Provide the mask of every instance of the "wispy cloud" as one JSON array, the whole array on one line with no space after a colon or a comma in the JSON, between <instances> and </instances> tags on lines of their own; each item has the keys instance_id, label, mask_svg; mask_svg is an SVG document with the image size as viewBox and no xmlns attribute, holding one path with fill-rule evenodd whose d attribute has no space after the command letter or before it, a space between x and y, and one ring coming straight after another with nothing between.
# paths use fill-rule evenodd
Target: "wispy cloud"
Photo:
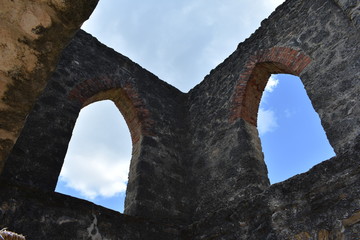
<instances>
[{"instance_id":1,"label":"wispy cloud","mask_svg":"<svg viewBox=\"0 0 360 240\"><path fill-rule=\"evenodd\" d=\"M268 0L264 1L260 1L259 4L261 4L262 8L267 9L271 9L272 11L275 10L276 7L280 5L284 2L286 1L284 0Z\"/></svg>"},{"instance_id":2,"label":"wispy cloud","mask_svg":"<svg viewBox=\"0 0 360 240\"><path fill-rule=\"evenodd\" d=\"M85 30L95 35L98 39L131 59L181 90L186 92L200 82L203 78L207 74L235 50L238 43L244 40L259 27L262 20L267 17L282 0L260 0L256 1L250 0L227 0L226 3L215 0L188 0L178 1L158 0L154 1L102 0L88 22L82 26Z\"/></svg>"},{"instance_id":3,"label":"wispy cloud","mask_svg":"<svg viewBox=\"0 0 360 240\"><path fill-rule=\"evenodd\" d=\"M279 80L273 75L271 75L269 79L265 88L265 91L268 92L273 92L276 87L278 86L279 82Z\"/></svg>"},{"instance_id":4,"label":"wispy cloud","mask_svg":"<svg viewBox=\"0 0 360 240\"><path fill-rule=\"evenodd\" d=\"M278 86L279 82L275 75L271 75L268 81L264 91L260 106L258 113L258 123L257 121L259 133L261 135L267 134L266 133L274 131L278 126L277 117L274 110L268 109L267 108L266 103L266 99L275 89Z\"/></svg>"},{"instance_id":5,"label":"wispy cloud","mask_svg":"<svg viewBox=\"0 0 360 240\"><path fill-rule=\"evenodd\" d=\"M296 114L296 111L288 109L285 109L284 112L284 114L286 118L290 118Z\"/></svg>"},{"instance_id":6,"label":"wispy cloud","mask_svg":"<svg viewBox=\"0 0 360 240\"><path fill-rule=\"evenodd\" d=\"M258 115L258 130L260 135L264 135L266 133L274 131L278 126L277 119L275 112L269 109L267 109L259 108Z\"/></svg>"}]
</instances>

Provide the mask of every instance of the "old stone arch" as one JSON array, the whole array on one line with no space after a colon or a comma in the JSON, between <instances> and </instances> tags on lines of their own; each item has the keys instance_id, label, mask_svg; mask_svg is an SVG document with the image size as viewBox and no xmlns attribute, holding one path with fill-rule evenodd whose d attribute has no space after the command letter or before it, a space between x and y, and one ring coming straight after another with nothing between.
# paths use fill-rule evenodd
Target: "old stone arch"
<instances>
[{"instance_id":1,"label":"old stone arch","mask_svg":"<svg viewBox=\"0 0 360 240\"><path fill-rule=\"evenodd\" d=\"M230 118L230 121L234 121L237 118L242 118L255 126L257 123L257 114L262 94L269 78L271 74L282 73L287 73L299 76L306 66L311 63L311 58L300 52L294 49L283 47L276 47L269 49L261 50L250 56L248 61L243 71L240 75L236 85L235 94L233 98L233 113Z\"/></svg>"},{"instance_id":2,"label":"old stone arch","mask_svg":"<svg viewBox=\"0 0 360 240\"><path fill-rule=\"evenodd\" d=\"M305 239L313 238L346 239L358 239L360 199L358 188L360 180L358 159L360 132L359 84L360 45L358 2L343 0L288 0L271 15L251 37L239 44L236 50L188 93L184 93L164 82L126 57L103 45L90 35L78 29L96 5L96 1L52 1L48 3L7 1L7 9L30 9L49 20L38 26L15 24L19 11L12 15L8 12L0 16L5 19L5 30L12 33L6 39L18 46L13 49L18 57L29 52L32 61L20 58L8 65L1 65L1 76L8 91L2 93L1 104L6 107L1 114L1 164L6 163L1 175L0 226L22 233L32 239L117 239L120 235L124 239ZM85 201L54 193L54 189L74 123L81 108L94 95L114 89L122 89L130 101L136 117L128 124L134 141L139 143L138 158L132 162L128 187L125 214L116 213ZM258 82L256 76L267 75L272 72L286 72L300 76L337 156L317 165L307 172L280 183L269 186L256 127L256 112L264 82ZM20 134L27 113L26 123Z\"/></svg>"},{"instance_id":3,"label":"old stone arch","mask_svg":"<svg viewBox=\"0 0 360 240\"><path fill-rule=\"evenodd\" d=\"M141 100L133 87L129 84L119 87L120 83L107 77L89 79L78 84L57 96L63 100L56 103L52 97L46 94L42 95L29 118L24 129L25 134L21 135L19 140L14 147L13 152L5 169L3 176L13 179L18 182L26 182L36 188L40 188L47 191L54 191L71 136L72 131L79 113L82 108L92 103L103 100L112 100L123 116L126 122L130 132L132 143L132 158L131 162L137 163L139 159L142 138L151 133L151 121L148 113L144 107ZM42 159L50 159L40 166L36 160L31 163L24 164L24 147L27 153L39 161ZM62 87L57 81L50 82L48 88L57 89ZM32 125L43 121L45 128L39 129ZM39 112L36 110L46 106L50 107L44 112L43 110ZM134 176L136 176L136 164L132 167ZM131 192L127 195L131 196Z\"/></svg>"},{"instance_id":4,"label":"old stone arch","mask_svg":"<svg viewBox=\"0 0 360 240\"><path fill-rule=\"evenodd\" d=\"M233 99L233 107L232 114L229 121L234 121L238 116L256 127L257 123L258 112L260 103L264 90L269 78L273 74L277 74L282 73L287 74L291 74L295 76L300 76L304 68L311 63L311 58L297 50L284 47L275 47L270 49L260 50L250 56L245 68L241 73L235 89L235 93Z\"/></svg>"},{"instance_id":5,"label":"old stone arch","mask_svg":"<svg viewBox=\"0 0 360 240\"><path fill-rule=\"evenodd\" d=\"M132 156L132 143L129 129L121 112L112 100L105 99L90 103L82 108L76 122L68 147L55 191L61 193L66 194L93 202L102 206L118 211L123 212L126 186L128 181L129 167ZM104 94L105 97L110 97Z\"/></svg>"}]
</instances>

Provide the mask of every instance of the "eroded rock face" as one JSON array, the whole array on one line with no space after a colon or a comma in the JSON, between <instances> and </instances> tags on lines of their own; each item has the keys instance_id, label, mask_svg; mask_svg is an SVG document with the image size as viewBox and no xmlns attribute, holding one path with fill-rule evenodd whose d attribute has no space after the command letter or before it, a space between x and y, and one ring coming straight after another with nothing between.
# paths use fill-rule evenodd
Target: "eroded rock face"
<instances>
[{"instance_id":1,"label":"eroded rock face","mask_svg":"<svg viewBox=\"0 0 360 240\"><path fill-rule=\"evenodd\" d=\"M54 0L31 1L1 0L0 21L0 50L1 54L0 63L0 170L1 173L6 158L9 152L16 140L22 127L26 116L29 112L37 97L44 88L50 74L55 68L60 53L83 23L89 16L97 4L97 0L66 1Z\"/></svg>"}]
</instances>

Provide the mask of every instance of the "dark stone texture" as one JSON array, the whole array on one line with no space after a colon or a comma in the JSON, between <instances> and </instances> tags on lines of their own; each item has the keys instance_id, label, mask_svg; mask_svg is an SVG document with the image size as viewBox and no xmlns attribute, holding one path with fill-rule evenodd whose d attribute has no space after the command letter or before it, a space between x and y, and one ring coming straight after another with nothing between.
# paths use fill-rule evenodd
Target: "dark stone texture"
<instances>
[{"instance_id":1,"label":"dark stone texture","mask_svg":"<svg viewBox=\"0 0 360 240\"><path fill-rule=\"evenodd\" d=\"M359 155L355 155L343 155L323 162L305 173L293 177L283 182L271 186L261 193L237 202L235 207L222 206L204 218L191 224L185 231L186 239L356 239L360 236L358 230L358 224L360 220L360 190L358 186L360 179ZM328 232L329 238L319 238L319 234L324 231ZM312 237L304 238L299 237L307 234Z\"/></svg>"},{"instance_id":2,"label":"dark stone texture","mask_svg":"<svg viewBox=\"0 0 360 240\"><path fill-rule=\"evenodd\" d=\"M263 21L260 28L244 42L197 86L188 93L182 93L127 58L100 43L86 32L79 31L62 54L60 62L34 107L7 161L1 177L0 211L0 227L5 226L32 239L353 239L360 237L360 170L358 162L360 147L360 88L360 43L358 2L349 0L288 0L267 19ZM75 122L82 107L103 99L113 100L127 122L133 142L133 154L131 162L124 215L87 202L53 192L58 178ZM337 156L315 166L306 173L295 176L287 181L270 186L256 125L258 105L267 81L271 73L288 73L300 76L314 108L319 115L326 134ZM1 118L1 124L10 124L9 119Z\"/></svg>"},{"instance_id":3,"label":"dark stone texture","mask_svg":"<svg viewBox=\"0 0 360 240\"><path fill-rule=\"evenodd\" d=\"M54 191L75 122L82 107L96 100L109 99L113 100L123 114L132 134L133 142L140 141L139 153L133 155L129 185L137 187L128 189L126 201L130 203L125 211L131 214L152 216L152 211L147 204L145 208L132 199L141 198L145 199L154 195L151 208L155 207L166 215L162 208L168 206L175 216L183 214L173 206L177 198L172 198L178 194L178 189L184 189L185 179L183 179L186 166L178 165L174 168L172 162L181 157L183 150L184 135L186 124L182 122L184 110L182 104L185 100L184 94L170 86L128 59L101 44L91 36L83 31L79 31L76 37L63 54L62 59L44 92L40 97L28 119L22 133L14 147L3 174L4 178L26 183L48 191ZM177 187L167 189L166 185L162 185L163 200L159 201L159 192L156 192L157 183L162 181L175 182ZM130 103L125 106L120 106L126 98L136 98L144 101ZM141 135L135 135L138 128L142 124ZM96 97L96 95L105 91L105 96ZM182 206L182 211L186 212L187 206ZM138 122L133 124L133 118L137 118ZM151 112L151 117L147 116L147 112ZM70 74L59 74L66 71ZM157 88L150 87L155 84ZM178 154L170 156L173 152ZM112 88L116 91L109 92Z\"/></svg>"},{"instance_id":4,"label":"dark stone texture","mask_svg":"<svg viewBox=\"0 0 360 240\"><path fill-rule=\"evenodd\" d=\"M1 191L0 201L1 201L0 209L1 213L0 218L0 228L7 227L11 228L15 232L23 232L27 239L91 239L95 240L102 239L159 239L179 239L180 226L169 222L158 220L152 220L124 215L114 211L101 207L89 202L53 192L45 192L30 188L21 186L13 185L6 182L0 183Z\"/></svg>"}]
</instances>

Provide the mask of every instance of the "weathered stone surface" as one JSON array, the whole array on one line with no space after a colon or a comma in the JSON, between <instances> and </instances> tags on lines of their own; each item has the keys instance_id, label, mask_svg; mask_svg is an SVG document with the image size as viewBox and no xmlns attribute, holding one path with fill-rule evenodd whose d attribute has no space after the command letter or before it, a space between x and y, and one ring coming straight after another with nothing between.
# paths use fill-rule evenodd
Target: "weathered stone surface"
<instances>
[{"instance_id":1,"label":"weathered stone surface","mask_svg":"<svg viewBox=\"0 0 360 240\"><path fill-rule=\"evenodd\" d=\"M360 28L360 2L355 0L334 0L337 5L341 8L343 9L343 10L354 25L358 28Z\"/></svg>"},{"instance_id":2,"label":"weathered stone surface","mask_svg":"<svg viewBox=\"0 0 360 240\"><path fill-rule=\"evenodd\" d=\"M128 185L125 212L133 215L152 216L155 209L162 217L169 217L170 211L172 217L183 218L190 213L186 191L187 177L187 165L183 157L185 150L186 124L183 120L185 111L185 94L165 83L127 58L104 46L89 34L79 31L75 38L67 48L44 92L39 98L27 120L26 124L7 162L3 177L49 191L54 191L72 133L73 128L81 108L86 105L98 100L109 99L115 102L125 119L130 129L133 145L133 152ZM168 182L173 184L159 184L159 182Z\"/></svg>"},{"instance_id":3,"label":"weathered stone surface","mask_svg":"<svg viewBox=\"0 0 360 240\"><path fill-rule=\"evenodd\" d=\"M360 179L360 168L358 155L344 155L340 157L335 157L316 166L307 172L296 176L284 182L272 185L260 194L239 201L235 207L230 207L223 205L207 216L189 226L186 239L355 239L360 236L358 230L360 202L360 191L357 186Z\"/></svg>"},{"instance_id":4,"label":"weathered stone surface","mask_svg":"<svg viewBox=\"0 0 360 240\"><path fill-rule=\"evenodd\" d=\"M34 102L45 86L51 72L55 69L60 53L82 24L89 16L95 7L98 0L63 1L57 0L25 1L21 0L1 0L0 19L0 96L0 172L2 171L4 163L23 126L26 115L28 114Z\"/></svg>"},{"instance_id":5,"label":"weathered stone surface","mask_svg":"<svg viewBox=\"0 0 360 240\"><path fill-rule=\"evenodd\" d=\"M268 186L260 143L255 128L258 106L263 89L271 73L288 73L299 75L316 112L318 113L330 143L337 154L359 151L360 117L360 106L355 103L360 101L359 69L360 63L359 31L340 9L331 1L287 1L272 14L252 36L238 46L237 50L207 76L202 83L189 92L190 105L189 109L190 127L193 148L195 149L193 159L195 175L198 181L199 202L198 207L200 217L220 205L236 203L236 199L245 197L244 190L249 197ZM240 131L238 125L242 125Z\"/></svg>"},{"instance_id":6,"label":"weathered stone surface","mask_svg":"<svg viewBox=\"0 0 360 240\"><path fill-rule=\"evenodd\" d=\"M360 37L358 19L358 2L349 0L288 0L271 15L252 36L238 46L237 50L207 76L204 81L186 94L165 83L127 58L108 48L83 31L79 31L64 51L57 67L27 118L25 126L6 162L0 187L0 228L5 226L34 239L281 239L357 239L360 235L360 191L358 187L360 180L359 154L360 150L360 84ZM133 149L125 207L126 216L81 200L55 193L54 190L76 119L82 107L104 98L114 101L126 120L131 133ZM256 126L258 104L267 81L271 73L288 73L300 76L302 81L337 156L314 167L309 171L283 182L269 186L266 167ZM6 152L12 145L11 135L5 129L18 126L11 121L13 116L1 115L2 136L11 136L0 142L1 151ZM40 17L46 23L46 15Z\"/></svg>"},{"instance_id":7,"label":"weathered stone surface","mask_svg":"<svg viewBox=\"0 0 360 240\"><path fill-rule=\"evenodd\" d=\"M1 189L0 222L0 226L6 226L13 231L23 234L28 240L35 239L90 239L94 240L115 239L127 239L132 240L139 239L161 239L165 240L170 239L179 239L179 226L169 222L158 220L153 220L123 215L119 213L93 204L89 202L57 193L44 192L29 188L7 184L3 182L0 185Z\"/></svg>"}]
</instances>

